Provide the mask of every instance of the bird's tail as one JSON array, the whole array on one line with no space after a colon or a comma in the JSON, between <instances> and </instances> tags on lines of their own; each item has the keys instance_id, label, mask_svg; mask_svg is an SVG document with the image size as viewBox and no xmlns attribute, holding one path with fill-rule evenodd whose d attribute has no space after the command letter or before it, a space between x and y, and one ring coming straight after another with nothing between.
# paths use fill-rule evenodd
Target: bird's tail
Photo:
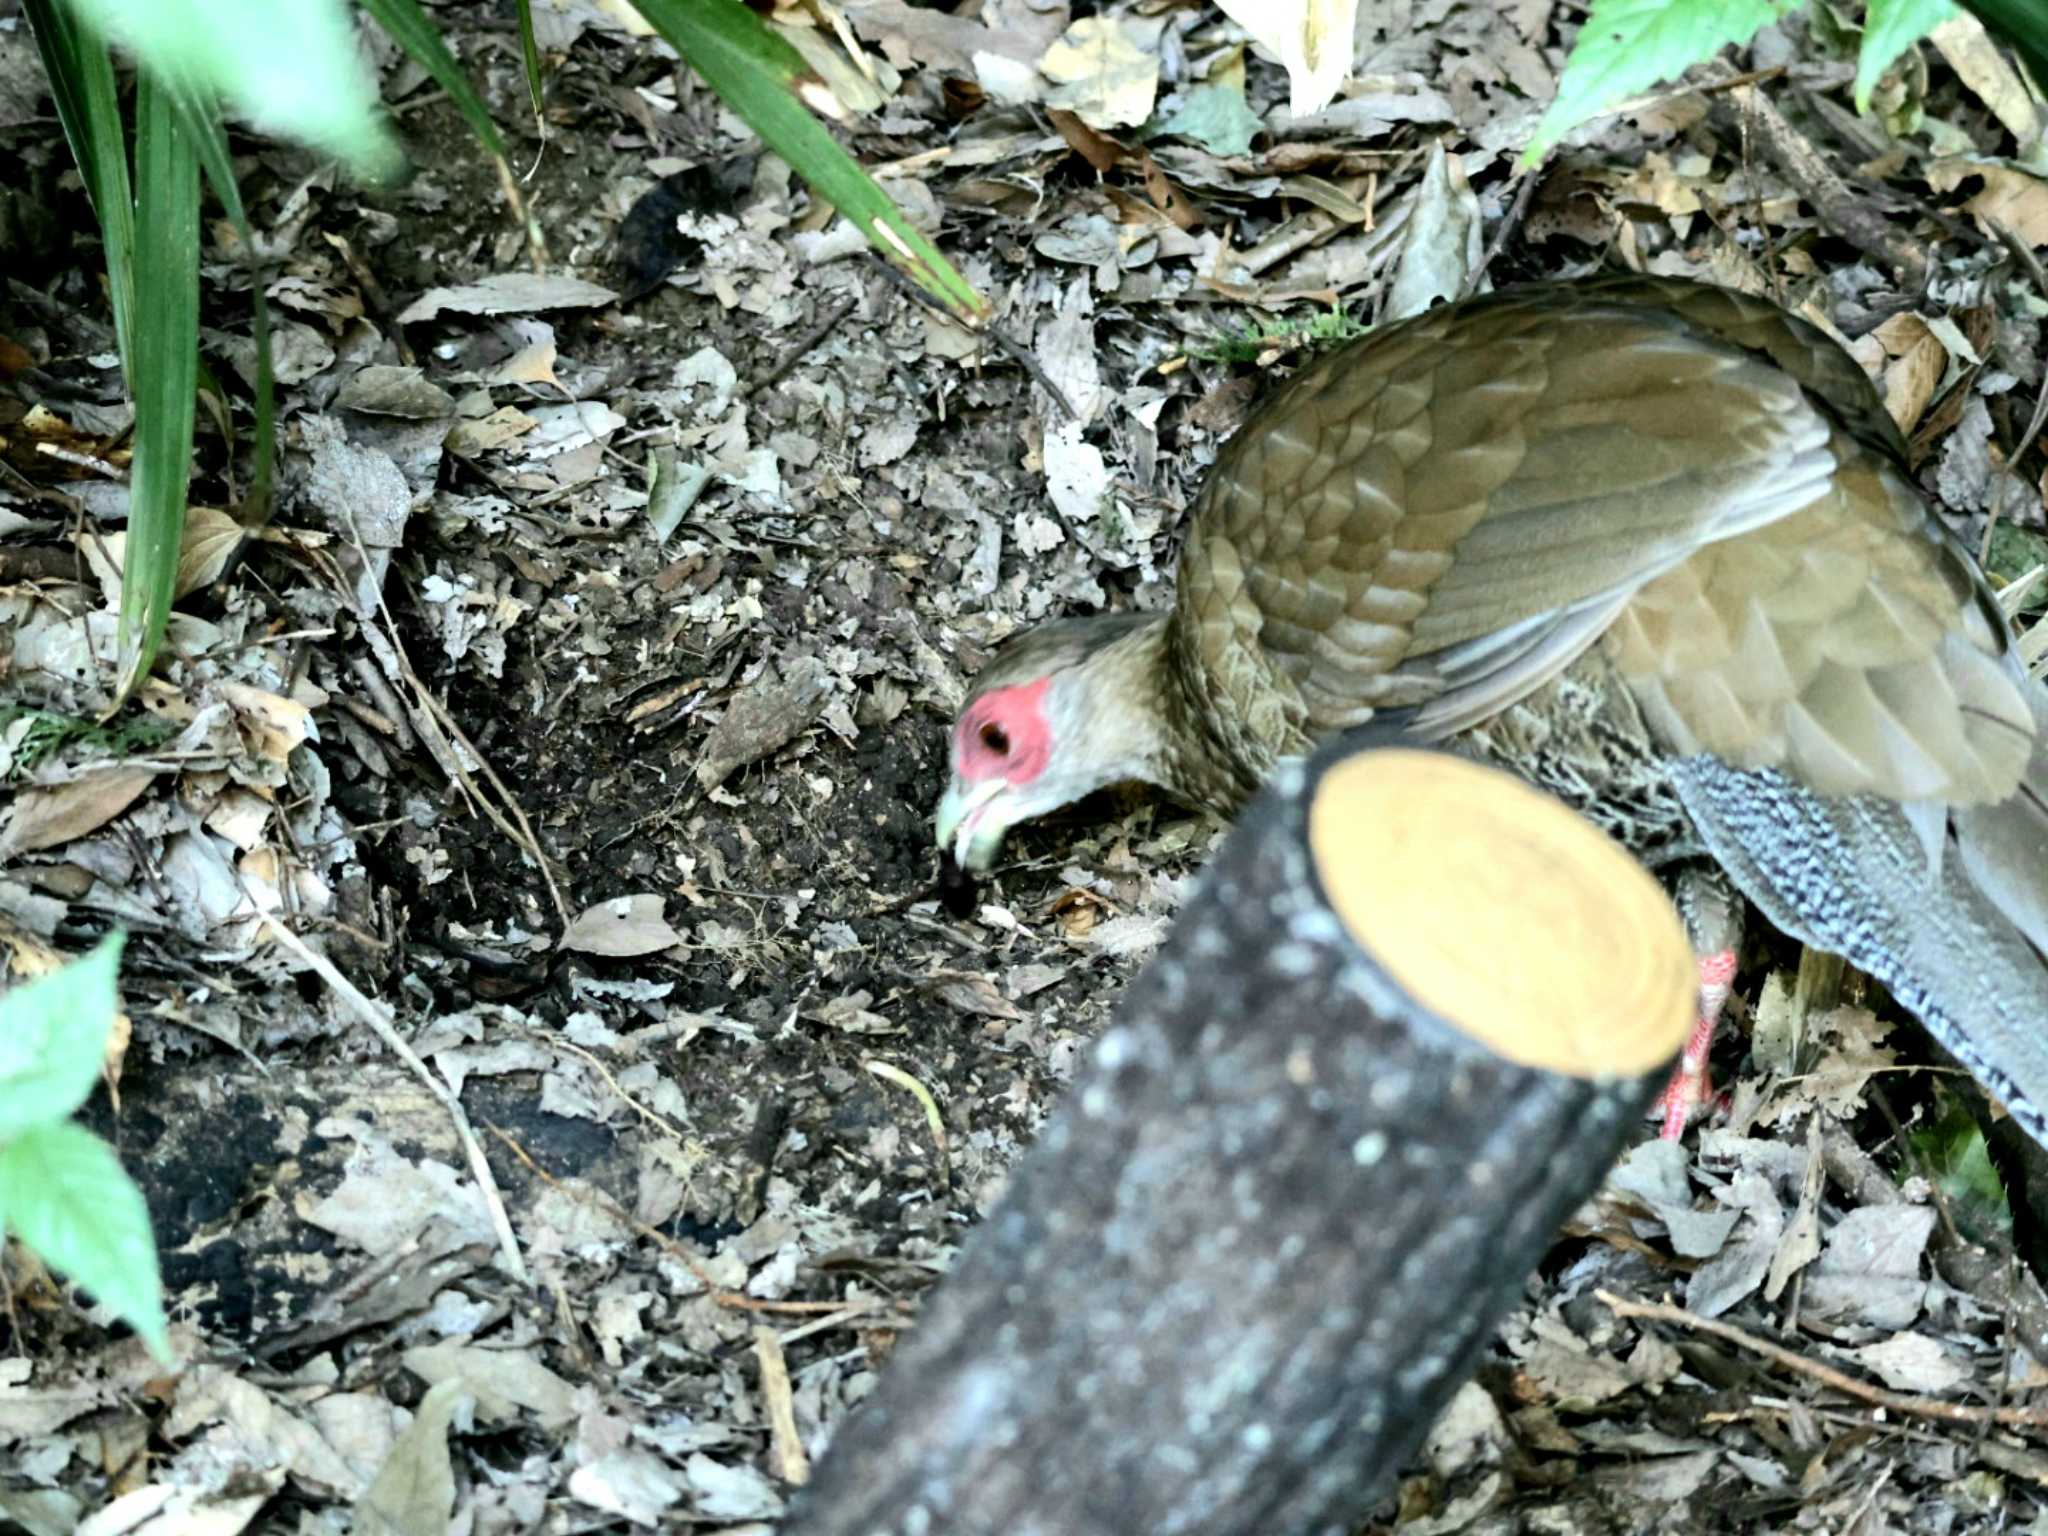
<instances>
[{"instance_id":1,"label":"bird's tail","mask_svg":"<svg viewBox=\"0 0 2048 1536\"><path fill-rule=\"evenodd\" d=\"M2021 790L1999 805L1957 810L1929 836L1897 802L1868 797L1830 798L1815 794L1774 770L1743 770L1706 756L1683 759L1674 770L1679 790L1708 848L1746 894L1778 928L1814 947L1839 954L1879 981L1992 1093L2035 1140L2048 1147L2048 886L2048 722L2044 722Z\"/></svg>"}]
</instances>

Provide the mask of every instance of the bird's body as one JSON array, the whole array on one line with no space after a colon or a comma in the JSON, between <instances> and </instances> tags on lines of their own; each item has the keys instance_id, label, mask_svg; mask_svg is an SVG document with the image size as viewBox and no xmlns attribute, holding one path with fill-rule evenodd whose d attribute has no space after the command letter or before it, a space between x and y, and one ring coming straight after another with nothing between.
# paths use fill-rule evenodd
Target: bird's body
<instances>
[{"instance_id":1,"label":"bird's body","mask_svg":"<svg viewBox=\"0 0 2048 1536\"><path fill-rule=\"evenodd\" d=\"M956 727L953 785L940 812L941 836L970 866L987 863L1007 826L1118 779L1148 779L1188 802L1234 812L1277 762L1340 730L1450 739L1547 787L1650 855L1699 837L1779 925L1847 956L1911 999L1960 989L1928 966L1969 965L1971 946L2011 936L2032 964L2008 966L2015 1018L1992 1061L1971 1060L1968 1021L1935 1031L2025 1114L2048 1097L2048 781L2048 694L2026 677L1985 579L1912 486L1900 436L1862 370L1825 335L1761 300L1675 280L1633 277L1515 289L1428 312L1319 359L1276 391L1223 450L1190 515L1172 610L1035 631L990 664ZM1814 926L1865 873L1854 861L1896 832L1925 868L1852 923ZM1846 817L1874 826L1836 848L1837 865L1743 844L1805 836ZM1954 917L1948 957L1886 923L1938 927ZM1959 881L1966 916L1912 907ZM1788 808L1775 819L1734 814L1768 799Z\"/></svg>"}]
</instances>

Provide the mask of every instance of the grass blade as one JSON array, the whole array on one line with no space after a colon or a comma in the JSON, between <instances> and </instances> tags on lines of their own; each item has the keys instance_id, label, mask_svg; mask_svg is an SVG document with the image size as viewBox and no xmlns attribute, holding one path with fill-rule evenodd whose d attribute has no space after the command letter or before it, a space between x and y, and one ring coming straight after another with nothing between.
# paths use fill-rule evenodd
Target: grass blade
<instances>
[{"instance_id":1,"label":"grass blade","mask_svg":"<svg viewBox=\"0 0 2048 1536\"><path fill-rule=\"evenodd\" d=\"M543 70L532 19L531 0L516 0L515 9L518 23L524 69L537 128L544 137L546 132L543 96Z\"/></svg>"},{"instance_id":2,"label":"grass blade","mask_svg":"<svg viewBox=\"0 0 2048 1536\"><path fill-rule=\"evenodd\" d=\"M638 0L639 12L766 144L859 229L887 260L966 325L979 326L989 315L989 306L927 239L914 228L888 196L841 147L805 102L830 112L837 105L829 90L796 51L737 0Z\"/></svg>"},{"instance_id":3,"label":"grass blade","mask_svg":"<svg viewBox=\"0 0 2048 1536\"><path fill-rule=\"evenodd\" d=\"M224 126L215 100L202 92L179 90L175 97L180 117L210 186L240 238L248 266L252 308L252 337L255 355L253 454L249 480L238 518L245 528L258 528L269 521L275 458L275 383L264 273L259 266L259 251L235 178Z\"/></svg>"},{"instance_id":4,"label":"grass blade","mask_svg":"<svg viewBox=\"0 0 2048 1536\"><path fill-rule=\"evenodd\" d=\"M25 0L25 9L41 55L63 129L101 227L111 303L118 345L125 371L131 362L130 320L133 309L135 225L126 136L110 55L103 39L60 0Z\"/></svg>"},{"instance_id":5,"label":"grass blade","mask_svg":"<svg viewBox=\"0 0 2048 1536\"><path fill-rule=\"evenodd\" d=\"M176 577L193 440L198 342L198 274L200 243L198 158L173 93L145 72L138 81L136 151L136 307L130 374L136 409L135 449L119 620L117 692L124 699L147 674L167 623Z\"/></svg>"},{"instance_id":6,"label":"grass blade","mask_svg":"<svg viewBox=\"0 0 2048 1536\"><path fill-rule=\"evenodd\" d=\"M423 14L416 0L361 0L363 8L448 94L487 151L503 160L507 150L482 100L432 22Z\"/></svg>"}]
</instances>

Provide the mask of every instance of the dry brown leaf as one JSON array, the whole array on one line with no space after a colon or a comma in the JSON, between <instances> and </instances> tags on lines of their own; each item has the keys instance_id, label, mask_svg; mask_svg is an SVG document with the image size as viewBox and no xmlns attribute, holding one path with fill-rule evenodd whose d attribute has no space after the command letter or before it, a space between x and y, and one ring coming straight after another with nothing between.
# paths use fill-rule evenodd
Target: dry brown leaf
<instances>
[{"instance_id":1,"label":"dry brown leaf","mask_svg":"<svg viewBox=\"0 0 2048 1536\"><path fill-rule=\"evenodd\" d=\"M0 858L61 845L98 829L127 809L157 776L154 769L126 767L88 773L68 783L51 786L35 786L22 790L16 798L12 817L0 835Z\"/></svg>"},{"instance_id":2,"label":"dry brown leaf","mask_svg":"<svg viewBox=\"0 0 2048 1536\"><path fill-rule=\"evenodd\" d=\"M290 699L243 683L223 683L219 691L234 710L245 743L252 752L273 762L284 763L293 749L317 735L309 708Z\"/></svg>"},{"instance_id":3,"label":"dry brown leaf","mask_svg":"<svg viewBox=\"0 0 2048 1536\"><path fill-rule=\"evenodd\" d=\"M1919 314L1903 313L1888 318L1873 333L1890 358L1883 373L1883 388L1886 410L1903 433L1910 434L1923 415L1947 368L1948 350Z\"/></svg>"},{"instance_id":4,"label":"dry brown leaf","mask_svg":"<svg viewBox=\"0 0 2048 1536\"><path fill-rule=\"evenodd\" d=\"M2006 163L1951 156L1928 166L1925 179L1937 191L1950 192L1975 179L1984 183L1963 205L1989 233L1994 225L2006 227L2032 247L2048 246L2048 181Z\"/></svg>"},{"instance_id":5,"label":"dry brown leaf","mask_svg":"<svg viewBox=\"0 0 2048 1536\"><path fill-rule=\"evenodd\" d=\"M657 952L682 943L681 936L664 920L665 901L658 894L642 893L605 900L585 909L570 925L559 941L559 948L606 956L624 958Z\"/></svg>"},{"instance_id":6,"label":"dry brown leaf","mask_svg":"<svg viewBox=\"0 0 2048 1536\"><path fill-rule=\"evenodd\" d=\"M1140 126L1150 117L1157 92L1160 64L1158 55L1141 46L1140 25L1120 19L1096 17L1078 21L1040 58L1039 69L1057 86L1046 98L1049 105L1072 111L1090 127L1101 130Z\"/></svg>"}]
</instances>

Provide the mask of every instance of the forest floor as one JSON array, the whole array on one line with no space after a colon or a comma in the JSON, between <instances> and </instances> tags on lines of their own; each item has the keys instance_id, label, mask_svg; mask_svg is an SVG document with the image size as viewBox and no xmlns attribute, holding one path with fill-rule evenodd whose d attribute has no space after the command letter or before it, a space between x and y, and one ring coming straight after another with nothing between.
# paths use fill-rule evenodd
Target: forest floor
<instances>
[{"instance_id":1,"label":"forest floor","mask_svg":"<svg viewBox=\"0 0 2048 1536\"><path fill-rule=\"evenodd\" d=\"M1581 14L1552 0L1371 6L1351 86L1325 113L1290 117L1284 77L1207 6L1110 6L1095 22L1139 67L1054 89L1034 67L1075 18L1063 0L987 0L974 20L887 0L841 3L878 82L849 142L996 307L1005 351L923 311L667 52L588 0L548 9L545 137L529 111L509 6L438 10L507 135L543 262L452 106L381 40L373 52L415 172L381 189L254 138L236 144L277 324L282 440L278 515L244 560L207 567L247 471L250 270L226 225L208 227L204 358L226 400L200 413L193 586L141 701L102 728L127 424L91 221L14 0L0 0L0 760L11 816L0 851L0 936L18 974L124 924L128 1043L117 1090L88 1111L148 1195L184 1367L170 1375L17 1255L0 1336L0 1529L62 1534L121 1496L98 1530L165 1529L435 1529L579 1531L661 1521L734 1536L772 1531L800 1469L771 1421L785 1407L810 1455L858 1400L1171 921L1219 827L1152 798L1114 794L1018 834L967 919L940 904L930 833L952 709L996 643L1039 617L1168 602L1177 524L1218 444L1334 314L1370 324L1397 279L1503 283L1634 267L1764 292L1835 331L1880 381L1926 484L1974 541L2004 494L1992 565L2008 578L2037 562L2042 456L2001 477L2042 385L2040 274L2008 249L2048 247L2048 183L2011 157L2041 146L2041 104L2003 78L1971 22L1907 58L1857 117L1839 42L1796 23L1576 136L1530 180L1511 175ZM1855 991L1785 1043L1796 948L1757 933L1722 1056L1730 1111L1677 1147L1646 1139L1574 1222L1372 1531L2048 1531L2048 1423L1960 1421L1929 1404L2025 1405L2048 1376L2048 1308L1984 1158L1972 1092L1890 1006ZM1688 1324L1616 1318L1599 1289L1670 1301L1790 1349L1804 1370ZM360 1005L263 933L275 913L367 997ZM372 1030L385 1014L467 1123ZM1141 76L1153 134L1087 126L1128 112ZM974 84L995 58L1014 105Z\"/></svg>"}]
</instances>

